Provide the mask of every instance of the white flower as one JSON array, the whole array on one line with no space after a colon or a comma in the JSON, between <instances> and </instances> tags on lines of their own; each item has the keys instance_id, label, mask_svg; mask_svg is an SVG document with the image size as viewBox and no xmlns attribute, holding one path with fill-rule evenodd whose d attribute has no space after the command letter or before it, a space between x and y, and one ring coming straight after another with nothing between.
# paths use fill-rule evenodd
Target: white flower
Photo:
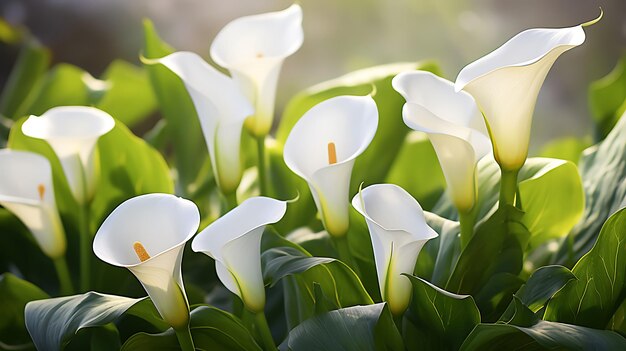
<instances>
[{"instance_id":1,"label":"white flower","mask_svg":"<svg viewBox=\"0 0 626 351\"><path fill-rule=\"evenodd\" d=\"M219 72L195 53L187 52L177 52L157 60L181 78L185 85L194 103L208 148L214 173L219 187L224 194L231 194L238 188L242 175L242 164L240 156L240 143L243 124L246 118L254 113L254 109L247 99L239 89L233 79Z\"/></svg>"},{"instance_id":2,"label":"white flower","mask_svg":"<svg viewBox=\"0 0 626 351\"><path fill-rule=\"evenodd\" d=\"M401 187L391 184L375 184L364 189L352 199L352 204L357 211L365 217L370 233L375 259L380 289L383 300L387 302L394 316L403 313L408 306L411 295L411 282L402 274L413 274L418 255L425 243L438 235L434 230L427 225L422 208L416 200Z\"/></svg>"},{"instance_id":3,"label":"white flower","mask_svg":"<svg viewBox=\"0 0 626 351\"><path fill-rule=\"evenodd\" d=\"M119 205L106 219L96 234L93 245L94 252L100 259L112 265L128 268L143 285L163 319L176 329L180 329L188 325L189 309L182 278L181 265L185 243L196 233L200 220L198 209L193 202L168 194L148 194L132 198Z\"/></svg>"},{"instance_id":4,"label":"white flower","mask_svg":"<svg viewBox=\"0 0 626 351\"><path fill-rule=\"evenodd\" d=\"M286 211L286 202L266 197L251 197L201 231L192 242L192 249L196 252L202 252L215 259L217 275L224 285L232 292L240 297L247 309L255 313L262 312L265 305L265 295L264 284L261 270L260 253L261 238L266 225L278 222L284 215Z\"/></svg>"},{"instance_id":5,"label":"white flower","mask_svg":"<svg viewBox=\"0 0 626 351\"><path fill-rule=\"evenodd\" d=\"M53 259L62 257L66 250L66 238L56 205L50 164L46 158L37 154L29 152L5 149L0 151L0 204L18 217L31 232L35 240L46 255Z\"/></svg>"},{"instance_id":6,"label":"white flower","mask_svg":"<svg viewBox=\"0 0 626 351\"><path fill-rule=\"evenodd\" d=\"M31 116L22 124L22 132L27 136L46 140L59 158L70 188L78 203L83 204L90 201L94 193L98 172L96 159L97 155L94 152L96 143L99 137L110 131L116 123L109 114L96 108L80 106L65 106L52 108L39 117Z\"/></svg>"},{"instance_id":7,"label":"white flower","mask_svg":"<svg viewBox=\"0 0 626 351\"><path fill-rule=\"evenodd\" d=\"M407 101L403 108L403 118L406 125L413 129L427 133L435 150L444 173L453 202L460 211L468 211L472 209L476 200L476 165L479 159L489 153L491 146L482 116L477 107L473 98L466 92L455 92L453 83L424 71L400 73L393 79L392 85Z\"/></svg>"},{"instance_id":8,"label":"white flower","mask_svg":"<svg viewBox=\"0 0 626 351\"><path fill-rule=\"evenodd\" d=\"M355 160L368 146L376 133L378 122L378 112L376 104L370 96L340 96L323 101L306 112L298 121L291 131L284 145L284 159L288 167L295 173L307 181L325 227L331 235L342 236L347 232L349 225L349 187L351 175Z\"/></svg>"},{"instance_id":9,"label":"white flower","mask_svg":"<svg viewBox=\"0 0 626 351\"><path fill-rule=\"evenodd\" d=\"M246 121L246 128L253 134L258 137L267 135L271 129L273 118L276 87L283 60L299 49L303 41L302 18L302 8L295 4L282 11L266 13L238 18L227 24L217 35L210 48L210 55L216 63L228 69L255 108L255 115Z\"/></svg>"},{"instance_id":10,"label":"white flower","mask_svg":"<svg viewBox=\"0 0 626 351\"><path fill-rule=\"evenodd\" d=\"M529 29L518 34L494 51L463 68L457 77L455 85L457 91L462 89L470 93L475 98L487 121L496 160L505 171L516 171L523 165L527 156L533 112L539 91L552 65L561 54L583 43L585 39L585 35L582 24L571 28Z\"/></svg>"}]
</instances>

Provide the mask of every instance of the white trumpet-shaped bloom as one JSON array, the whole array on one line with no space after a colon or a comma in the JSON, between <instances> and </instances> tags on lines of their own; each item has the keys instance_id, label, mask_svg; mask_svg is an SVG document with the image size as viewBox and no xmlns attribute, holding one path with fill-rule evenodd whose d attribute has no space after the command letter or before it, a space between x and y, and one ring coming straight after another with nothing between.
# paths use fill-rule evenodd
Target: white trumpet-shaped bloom
<instances>
[{"instance_id":1,"label":"white trumpet-shaped bloom","mask_svg":"<svg viewBox=\"0 0 626 351\"><path fill-rule=\"evenodd\" d=\"M438 235L426 222L422 208L416 200L401 187L391 184L375 184L364 189L352 199L352 205L360 214L364 216L370 232L380 289L383 300L387 302L393 314L397 315L403 313L408 306L411 296L411 282L404 274L413 274L418 255L425 243Z\"/></svg>"},{"instance_id":2,"label":"white trumpet-shaped bloom","mask_svg":"<svg viewBox=\"0 0 626 351\"><path fill-rule=\"evenodd\" d=\"M457 91L462 89L470 93L476 100L487 121L493 146L495 158L503 169L510 171L518 170L524 163L527 156L533 112L539 92L550 69L558 57L563 53L583 43L586 37L582 25L569 28L539 29L529 29L518 34L494 51L463 68L457 77L455 85Z\"/></svg>"},{"instance_id":3,"label":"white trumpet-shaped bloom","mask_svg":"<svg viewBox=\"0 0 626 351\"><path fill-rule=\"evenodd\" d=\"M476 200L476 165L479 159L489 153L491 146L483 118L473 98L466 91L455 92L454 84L429 72L421 71L400 73L393 79L392 85L407 101L403 108L403 119L406 125L415 130L427 133L435 150L447 182L450 194L455 205L461 211L468 211L473 207Z\"/></svg>"},{"instance_id":4,"label":"white trumpet-shaped bloom","mask_svg":"<svg viewBox=\"0 0 626 351\"><path fill-rule=\"evenodd\" d=\"M150 297L163 319L176 329L187 327L189 318L189 309L182 278L181 265L185 244L197 231L200 221L199 211L193 202L168 194L148 194L132 198L119 205L105 220L96 234L93 244L93 249L97 257L112 265L128 268L139 280Z\"/></svg>"},{"instance_id":5,"label":"white trumpet-shaped bloom","mask_svg":"<svg viewBox=\"0 0 626 351\"><path fill-rule=\"evenodd\" d=\"M356 159L368 146L376 133L378 122L378 112L376 104L371 96L340 96L323 101L309 110L300 118L291 131L284 145L284 159L288 167L295 173L307 181L327 232L332 235L341 236L347 232L349 225L349 188L352 170Z\"/></svg>"},{"instance_id":6,"label":"white trumpet-shaped bloom","mask_svg":"<svg viewBox=\"0 0 626 351\"><path fill-rule=\"evenodd\" d=\"M248 199L201 231L192 242L192 249L196 252L201 252L213 258L216 263L216 271L219 278L226 288L241 298L247 309L255 313L263 311L265 304L265 293L261 265L260 248L262 235L266 225L280 221L286 211L287 202L265 197L254 197Z\"/></svg>"},{"instance_id":7,"label":"white trumpet-shaped bloom","mask_svg":"<svg viewBox=\"0 0 626 351\"><path fill-rule=\"evenodd\" d=\"M164 65L181 78L185 85L194 103L208 148L212 166L219 188L226 194L233 193L239 185L242 175L242 164L240 156L240 143L243 124L247 117L254 113L254 109L233 79L216 70L195 53L187 52L177 52L155 61Z\"/></svg>"},{"instance_id":8,"label":"white trumpet-shaped bloom","mask_svg":"<svg viewBox=\"0 0 626 351\"><path fill-rule=\"evenodd\" d=\"M22 124L22 131L25 135L35 138L46 140L59 158L70 188L76 200L82 204L90 201L94 193L98 174L95 150L96 143L99 137L109 132L115 126L115 121L108 113L92 107L78 106L64 106L50 109L40 116L31 116Z\"/></svg>"},{"instance_id":9,"label":"white trumpet-shaped bloom","mask_svg":"<svg viewBox=\"0 0 626 351\"><path fill-rule=\"evenodd\" d=\"M255 108L255 115L245 122L246 128L253 134L258 137L267 135L272 127L276 88L281 67L284 59L296 52L301 47L303 40L302 17L302 10L299 5L295 4L285 10L243 17L236 19L229 23L217 34L210 48L210 55L217 64L228 69Z\"/></svg>"},{"instance_id":10,"label":"white trumpet-shaped bloom","mask_svg":"<svg viewBox=\"0 0 626 351\"><path fill-rule=\"evenodd\" d=\"M53 259L62 257L66 250L66 238L56 205L50 164L45 157L30 152L5 149L0 151L0 204L18 217L31 232L35 240L45 254Z\"/></svg>"}]
</instances>

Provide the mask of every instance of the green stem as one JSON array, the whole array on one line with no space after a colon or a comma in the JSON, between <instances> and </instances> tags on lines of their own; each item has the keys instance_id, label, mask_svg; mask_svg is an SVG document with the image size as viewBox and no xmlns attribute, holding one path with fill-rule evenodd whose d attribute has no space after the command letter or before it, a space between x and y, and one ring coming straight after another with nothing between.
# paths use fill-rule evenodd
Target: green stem
<instances>
[{"instance_id":1,"label":"green stem","mask_svg":"<svg viewBox=\"0 0 626 351\"><path fill-rule=\"evenodd\" d=\"M231 193L223 195L225 199L225 201L224 206L222 210L222 214L224 214L230 211L236 207L238 206L236 193L235 191Z\"/></svg>"},{"instance_id":2,"label":"green stem","mask_svg":"<svg viewBox=\"0 0 626 351\"><path fill-rule=\"evenodd\" d=\"M265 137L261 136L256 138L257 142L257 151L258 163L257 167L258 171L258 176L260 195L265 196L263 195L268 195L267 190L267 178L265 158Z\"/></svg>"},{"instance_id":3,"label":"green stem","mask_svg":"<svg viewBox=\"0 0 626 351\"><path fill-rule=\"evenodd\" d=\"M265 315L263 311L262 311L255 314L255 320L254 318L256 328L261 339L265 350L267 351L271 350L275 350L277 349L270 331Z\"/></svg>"},{"instance_id":4,"label":"green stem","mask_svg":"<svg viewBox=\"0 0 626 351\"><path fill-rule=\"evenodd\" d=\"M190 330L189 326L186 327L181 329L174 329L182 351L193 351L196 349L195 348L192 336Z\"/></svg>"},{"instance_id":5,"label":"green stem","mask_svg":"<svg viewBox=\"0 0 626 351\"><path fill-rule=\"evenodd\" d=\"M90 286L90 264L92 248L91 249L92 240L92 236L89 230L89 204L80 204L78 211L79 237L80 245L80 288L81 292L85 292L89 290Z\"/></svg>"},{"instance_id":6,"label":"green stem","mask_svg":"<svg viewBox=\"0 0 626 351\"><path fill-rule=\"evenodd\" d=\"M359 275L358 267L350 251L347 234L340 236L330 236L333 240L336 249L339 255L339 259L346 264L352 269L353 269L356 274Z\"/></svg>"},{"instance_id":7,"label":"green stem","mask_svg":"<svg viewBox=\"0 0 626 351\"><path fill-rule=\"evenodd\" d=\"M71 278L65 257L61 256L53 260L57 273L59 279L60 289L60 295L66 296L74 294L74 288L72 283Z\"/></svg>"},{"instance_id":8,"label":"green stem","mask_svg":"<svg viewBox=\"0 0 626 351\"><path fill-rule=\"evenodd\" d=\"M512 171L501 169L501 184L500 191L499 206L501 207L505 204L515 206L515 201L517 189L517 179L519 170Z\"/></svg>"},{"instance_id":9,"label":"green stem","mask_svg":"<svg viewBox=\"0 0 626 351\"><path fill-rule=\"evenodd\" d=\"M471 211L459 211L460 233L461 249L465 248L473 235L475 220L474 213L470 210Z\"/></svg>"}]
</instances>

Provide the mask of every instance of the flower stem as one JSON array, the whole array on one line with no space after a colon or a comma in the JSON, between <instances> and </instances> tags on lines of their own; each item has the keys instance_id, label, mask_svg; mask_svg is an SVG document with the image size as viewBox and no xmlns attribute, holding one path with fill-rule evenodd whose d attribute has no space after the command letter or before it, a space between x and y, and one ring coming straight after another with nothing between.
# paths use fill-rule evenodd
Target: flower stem
<instances>
[{"instance_id":1,"label":"flower stem","mask_svg":"<svg viewBox=\"0 0 626 351\"><path fill-rule=\"evenodd\" d=\"M475 220L474 214L472 210L468 211L459 211L460 233L461 249L465 248L473 235Z\"/></svg>"},{"instance_id":2,"label":"flower stem","mask_svg":"<svg viewBox=\"0 0 626 351\"><path fill-rule=\"evenodd\" d=\"M91 285L90 282L90 267L92 236L89 230L89 204L79 204L78 215L80 250L80 291L84 292L88 291Z\"/></svg>"},{"instance_id":3,"label":"flower stem","mask_svg":"<svg viewBox=\"0 0 626 351\"><path fill-rule=\"evenodd\" d=\"M277 349L270 331L265 315L263 311L255 313L255 318L254 320L256 328L262 340L263 346L266 351L273 350Z\"/></svg>"},{"instance_id":4,"label":"flower stem","mask_svg":"<svg viewBox=\"0 0 626 351\"><path fill-rule=\"evenodd\" d=\"M501 207L505 204L513 206L515 205L515 201L517 188L517 180L519 169L512 171L501 169L501 182L499 202L499 207Z\"/></svg>"},{"instance_id":5,"label":"flower stem","mask_svg":"<svg viewBox=\"0 0 626 351\"><path fill-rule=\"evenodd\" d=\"M224 207L222 210L222 214L224 214L238 206L236 193L235 191L227 195L226 193L224 196L225 200Z\"/></svg>"},{"instance_id":6,"label":"flower stem","mask_svg":"<svg viewBox=\"0 0 626 351\"><path fill-rule=\"evenodd\" d=\"M260 136L256 138L257 142L257 151L258 163L257 167L258 171L258 179L259 185L260 195L265 196L263 195L268 195L267 190L267 178L265 158L265 136Z\"/></svg>"},{"instance_id":7,"label":"flower stem","mask_svg":"<svg viewBox=\"0 0 626 351\"><path fill-rule=\"evenodd\" d=\"M179 329L174 329L178 340L181 347L181 350L186 351L193 351L196 349L195 348L192 336L190 330L189 326L187 326L187 327Z\"/></svg>"},{"instance_id":8,"label":"flower stem","mask_svg":"<svg viewBox=\"0 0 626 351\"><path fill-rule=\"evenodd\" d=\"M333 240L336 249L339 255L339 259L347 265L352 269L353 269L356 274L359 275L358 267L350 251L347 236L347 234L340 236L330 236Z\"/></svg>"},{"instance_id":9,"label":"flower stem","mask_svg":"<svg viewBox=\"0 0 626 351\"><path fill-rule=\"evenodd\" d=\"M60 291L60 295L67 296L65 295L70 295L74 293L74 289L73 285L65 257L61 256L53 260L57 273L59 279Z\"/></svg>"}]
</instances>

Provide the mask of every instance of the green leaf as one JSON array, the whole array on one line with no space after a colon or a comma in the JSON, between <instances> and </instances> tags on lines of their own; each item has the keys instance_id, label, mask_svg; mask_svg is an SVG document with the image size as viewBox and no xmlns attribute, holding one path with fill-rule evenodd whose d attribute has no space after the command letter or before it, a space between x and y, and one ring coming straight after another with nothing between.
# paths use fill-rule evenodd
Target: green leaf
<instances>
[{"instance_id":1,"label":"green leaf","mask_svg":"<svg viewBox=\"0 0 626 351\"><path fill-rule=\"evenodd\" d=\"M542 147L539 153L540 158L541 157L563 159L573 162L574 164L578 164L584 150L585 149L592 145L591 138L582 138L568 137L566 138L557 139L549 142Z\"/></svg>"},{"instance_id":2,"label":"green leaf","mask_svg":"<svg viewBox=\"0 0 626 351\"><path fill-rule=\"evenodd\" d=\"M435 238L427 242L418 257L415 274L428 280L439 286L444 286L447 282L461 252L459 236L460 232L460 227L458 222L453 221L440 217L433 213L425 212L425 217L429 226L436 231L439 235Z\"/></svg>"},{"instance_id":3,"label":"green leaf","mask_svg":"<svg viewBox=\"0 0 626 351\"><path fill-rule=\"evenodd\" d=\"M424 133L412 131L408 133L401 148L388 173L385 182L399 185L416 198L424 210L430 210L441 196L446 184L439 162L431 143Z\"/></svg>"},{"instance_id":4,"label":"green leaf","mask_svg":"<svg viewBox=\"0 0 626 351\"><path fill-rule=\"evenodd\" d=\"M272 286L276 284L281 279L286 276L301 273L317 265L333 262L335 259L323 257L312 257L304 255L301 250L291 247L276 247L268 250L264 252L261 259L263 269L264 281Z\"/></svg>"},{"instance_id":5,"label":"green leaf","mask_svg":"<svg viewBox=\"0 0 626 351\"><path fill-rule=\"evenodd\" d=\"M137 67L127 62L120 60L115 60L108 66L101 79L105 81L109 87L106 92L96 105L96 107L107 112L126 125L132 128L155 111L157 104L147 73L143 68Z\"/></svg>"},{"instance_id":6,"label":"green leaf","mask_svg":"<svg viewBox=\"0 0 626 351\"><path fill-rule=\"evenodd\" d=\"M548 303L544 318L548 320L574 324L600 329L605 328L626 297L626 238L626 209L622 209L610 217L604 225L594 246L574 267L572 271L578 280L569 283Z\"/></svg>"},{"instance_id":7,"label":"green leaf","mask_svg":"<svg viewBox=\"0 0 626 351\"><path fill-rule=\"evenodd\" d=\"M24 313L27 327L35 345L40 350L61 350L66 342L81 329L91 327L102 326L114 321L133 305L141 300L92 292L84 294L29 302L26 306Z\"/></svg>"},{"instance_id":8,"label":"green leaf","mask_svg":"<svg viewBox=\"0 0 626 351\"><path fill-rule=\"evenodd\" d=\"M626 110L626 54L624 54L610 73L602 78L591 83L588 92L588 100L593 119L596 125L596 131L597 139L601 140L606 137Z\"/></svg>"},{"instance_id":9,"label":"green leaf","mask_svg":"<svg viewBox=\"0 0 626 351\"><path fill-rule=\"evenodd\" d=\"M208 153L198 118L192 101L188 94L182 81L172 72L162 65L147 65L146 69L149 75L153 90L159 104L160 110L167 123L167 128L173 147L174 157L178 174L178 183L181 187L176 191L182 195L193 193L193 184L202 165L198 160L208 159ZM172 48L161 40L150 20L144 20L144 47L143 54L146 58L154 59L163 57L173 52Z\"/></svg>"},{"instance_id":10,"label":"green leaf","mask_svg":"<svg viewBox=\"0 0 626 351\"><path fill-rule=\"evenodd\" d=\"M570 234L570 238L573 243L573 253L568 246L568 242L564 242L556 258L554 263L571 265L583 255L590 250L595 243L603 223L614 213L626 204L626 118L622 118L608 135L604 141L586 150L580 162L580 171L583 182L585 197L585 207L581 221L574 227Z\"/></svg>"},{"instance_id":11,"label":"green leaf","mask_svg":"<svg viewBox=\"0 0 626 351\"><path fill-rule=\"evenodd\" d=\"M236 350L246 351L261 350L250 333L238 318L229 313L213 307L207 306L200 306L191 311L190 324L190 328L195 348L203 350L223 350L225 351ZM138 333L129 338L123 345L121 350L156 350L160 351L169 350L181 350L175 334L174 330L170 328L165 332L157 334Z\"/></svg>"},{"instance_id":12,"label":"green leaf","mask_svg":"<svg viewBox=\"0 0 626 351\"><path fill-rule=\"evenodd\" d=\"M279 142L284 143L290 131L300 117L313 106L330 98L341 95L366 95L375 92L374 99L378 107L379 115L379 121L376 135L365 152L357 158L352 175L351 193L356 192L361 181L369 184L383 182L400 149L409 130L402 121L402 115L401 111L405 101L391 86L391 81L395 75L404 71L421 69L439 74L440 70L438 66L432 62L418 62L416 63L397 63L373 67L353 72L333 80L321 83L309 88L295 96L286 107L276 135Z\"/></svg>"},{"instance_id":13,"label":"green leaf","mask_svg":"<svg viewBox=\"0 0 626 351\"><path fill-rule=\"evenodd\" d=\"M407 275L413 286L413 297L406 316L416 327L418 335L404 336L416 339L422 350L458 350L469 333L480 321L480 313L471 296L467 295L456 295L446 291L420 278Z\"/></svg>"},{"instance_id":14,"label":"green leaf","mask_svg":"<svg viewBox=\"0 0 626 351\"><path fill-rule=\"evenodd\" d=\"M552 265L541 267L534 272L527 281L515 294L516 301L512 302L499 321L504 321L511 320L516 310L515 302L518 301L533 313L535 313L542 309L549 300L570 281L576 278L570 270L561 266Z\"/></svg>"},{"instance_id":15,"label":"green leaf","mask_svg":"<svg viewBox=\"0 0 626 351\"><path fill-rule=\"evenodd\" d=\"M356 306L328 312L307 320L290 331L287 339L280 346L280 350L296 350L300 351L315 350L329 350L346 351L357 350L361 351L372 350L403 350L402 340L394 324L390 313L385 303L366 306Z\"/></svg>"},{"instance_id":16,"label":"green leaf","mask_svg":"<svg viewBox=\"0 0 626 351\"><path fill-rule=\"evenodd\" d=\"M35 87L40 79L46 71L50 63L50 51L37 42L35 39L29 39L23 43L20 53L14 66L5 84L0 97L0 114L15 119L22 117L17 113L20 106L29 94ZM0 19L0 24L5 24L7 23Z\"/></svg>"},{"instance_id":17,"label":"green leaf","mask_svg":"<svg viewBox=\"0 0 626 351\"><path fill-rule=\"evenodd\" d=\"M611 331L592 329L574 325L544 321L540 321L530 327L522 327L510 324L480 324L471 333L461 347L461 351L470 351L474 350L487 351L512 350L516 349L533 350L541 350L556 349L585 351L586 350L621 350L626 348L626 340L618 334Z\"/></svg>"},{"instance_id":18,"label":"green leaf","mask_svg":"<svg viewBox=\"0 0 626 351\"><path fill-rule=\"evenodd\" d=\"M3 273L0 277L0 343L7 345L14 345L28 343L30 339L27 332L24 317L24 308L28 302L35 300L45 299L49 297L46 293L36 286L29 282L21 279L10 273Z\"/></svg>"}]
</instances>

